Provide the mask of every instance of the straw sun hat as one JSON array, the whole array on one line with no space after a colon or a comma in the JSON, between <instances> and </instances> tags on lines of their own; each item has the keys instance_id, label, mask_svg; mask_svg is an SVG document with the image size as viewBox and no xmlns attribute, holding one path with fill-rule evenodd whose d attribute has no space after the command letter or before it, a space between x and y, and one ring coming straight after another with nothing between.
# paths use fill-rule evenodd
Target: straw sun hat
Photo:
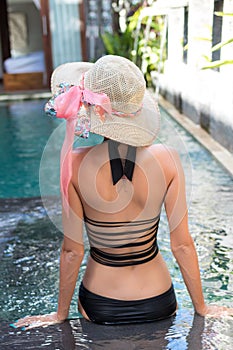
<instances>
[{"instance_id":1,"label":"straw sun hat","mask_svg":"<svg viewBox=\"0 0 233 350\"><path fill-rule=\"evenodd\" d=\"M57 117L66 119L66 134L61 153L61 159L60 163L61 171L61 190L63 197L63 202L66 212L69 207L68 198L68 187L72 172L72 147L75 134L84 137L88 137L89 133L94 133L110 139L136 147L151 145L158 134L160 122L160 114L156 103L146 89L146 84L142 73L136 65L127 59L122 57L110 55L105 55L94 63L76 62L63 64L55 69L52 75L51 82L52 98L46 105L45 109L48 114L53 115Z\"/></svg>"},{"instance_id":2,"label":"straw sun hat","mask_svg":"<svg viewBox=\"0 0 233 350\"><path fill-rule=\"evenodd\" d=\"M112 110L111 113L105 112L104 120L96 112L96 108L89 108L88 112L90 119L90 132L124 143L134 146L146 146L152 144L158 134L160 122L160 116L157 104L146 89L146 84L142 73L138 67L129 60L123 57L110 55L105 55L94 63L80 62L73 62L64 64L56 68L52 74L51 83L51 90L53 95L57 94L59 90L59 85L64 82L71 85L79 86L84 72L83 87L95 93L102 93L106 94L110 101Z\"/></svg>"}]
</instances>

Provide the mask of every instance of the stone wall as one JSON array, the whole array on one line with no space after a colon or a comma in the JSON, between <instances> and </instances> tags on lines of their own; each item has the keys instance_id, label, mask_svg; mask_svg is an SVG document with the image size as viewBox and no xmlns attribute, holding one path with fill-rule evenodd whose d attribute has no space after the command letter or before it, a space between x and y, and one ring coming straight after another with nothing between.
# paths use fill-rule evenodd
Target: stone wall
<instances>
[{"instance_id":1,"label":"stone wall","mask_svg":"<svg viewBox=\"0 0 233 350\"><path fill-rule=\"evenodd\" d=\"M171 102L183 113L210 133L213 138L233 153L233 65L223 65L219 70L209 69L203 70L202 67L207 64L205 56L212 58L212 32L214 16L214 0L191 0L187 1L173 0L172 5L170 0L163 0L163 6L167 5L168 27L168 56L165 63L164 72L157 77L155 83L160 85L160 92L165 98ZM223 16L222 23L221 42L233 38L233 16ZM233 43L222 48L220 58L226 60L233 59ZM223 7L223 12L228 13L233 13L233 0L224 0ZM186 32L188 33L187 58L184 58L184 43L185 22L186 24ZM186 22L185 20L185 7L188 14ZM162 2L158 0L157 4Z\"/></svg>"}]
</instances>

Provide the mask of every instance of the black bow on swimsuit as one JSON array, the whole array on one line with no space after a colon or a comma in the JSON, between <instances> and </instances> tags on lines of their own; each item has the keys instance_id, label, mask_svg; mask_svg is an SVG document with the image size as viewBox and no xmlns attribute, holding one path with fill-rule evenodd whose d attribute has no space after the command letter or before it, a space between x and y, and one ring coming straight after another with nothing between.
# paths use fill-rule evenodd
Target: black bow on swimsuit
<instances>
[{"instance_id":1,"label":"black bow on swimsuit","mask_svg":"<svg viewBox=\"0 0 233 350\"><path fill-rule=\"evenodd\" d=\"M130 146L129 144L128 148L124 165L124 167L120 156L118 148L119 144L117 141L109 140L108 143L108 147L110 163L112 176L113 184L114 185L125 175L128 179L128 180L132 181L133 174L135 165L136 153L136 147Z\"/></svg>"}]
</instances>

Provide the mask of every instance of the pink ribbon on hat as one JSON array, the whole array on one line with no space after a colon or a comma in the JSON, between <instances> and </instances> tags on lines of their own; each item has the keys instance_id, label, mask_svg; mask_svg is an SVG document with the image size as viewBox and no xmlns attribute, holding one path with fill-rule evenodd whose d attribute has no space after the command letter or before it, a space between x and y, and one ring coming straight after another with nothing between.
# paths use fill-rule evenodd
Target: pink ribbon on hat
<instances>
[{"instance_id":1,"label":"pink ribbon on hat","mask_svg":"<svg viewBox=\"0 0 233 350\"><path fill-rule=\"evenodd\" d=\"M88 104L96 106L109 114L112 112L111 103L108 97L105 93L96 93L84 88L77 86L72 86L69 90L57 96L54 101L54 107L56 111L56 116L59 118L63 118L67 120L66 133L64 141L61 152L60 163L60 180L61 190L63 205L65 211L68 216L69 213L68 188L72 175L72 149L73 145L75 128L79 110L83 103L88 103Z\"/></svg>"}]
</instances>

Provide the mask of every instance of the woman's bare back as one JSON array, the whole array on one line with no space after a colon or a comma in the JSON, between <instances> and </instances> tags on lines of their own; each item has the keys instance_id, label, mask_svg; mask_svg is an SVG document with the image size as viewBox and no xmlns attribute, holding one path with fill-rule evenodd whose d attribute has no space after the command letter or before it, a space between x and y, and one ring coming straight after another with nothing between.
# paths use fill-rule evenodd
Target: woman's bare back
<instances>
[{"instance_id":1,"label":"woman's bare back","mask_svg":"<svg viewBox=\"0 0 233 350\"><path fill-rule=\"evenodd\" d=\"M171 181L174 165L171 160L172 158L171 151L160 145L137 148L134 172L132 182L125 178L123 178L113 187L107 142L102 144L82 151L74 156L74 172L73 181L77 192L80 197L86 217L99 222L131 222L145 220L159 217L162 206L168 185ZM171 286L171 279L165 263L160 253L158 253L155 258L143 264L125 266L115 267L99 264L90 257L87 266L83 282L87 289L98 294L114 298L125 300L141 299L161 294ZM124 160L127 149L127 145L120 145L119 149L120 155ZM105 251L111 253L115 248L105 248ZM135 248L129 247L127 253L134 252ZM122 251L118 246L117 250L118 254ZM130 240L130 228L128 228L129 236ZM122 252L126 253L125 247ZM165 159L170 157L170 161Z\"/></svg>"}]
</instances>

